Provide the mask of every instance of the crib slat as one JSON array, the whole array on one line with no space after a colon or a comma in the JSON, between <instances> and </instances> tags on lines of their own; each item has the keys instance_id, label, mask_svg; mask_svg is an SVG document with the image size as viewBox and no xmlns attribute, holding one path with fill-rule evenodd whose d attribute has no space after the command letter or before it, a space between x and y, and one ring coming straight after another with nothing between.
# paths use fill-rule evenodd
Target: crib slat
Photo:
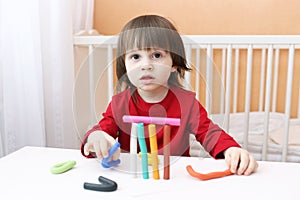
<instances>
[{"instance_id":1,"label":"crib slat","mask_svg":"<svg viewBox=\"0 0 300 200\"><path fill-rule=\"evenodd\" d=\"M286 161L287 159L288 141L289 137L289 133L290 115L291 104L292 92L292 82L293 78L294 60L294 45L290 45L289 51L288 62L288 71L287 80L286 93L285 112L284 134L284 139L282 155L282 161Z\"/></svg>"},{"instance_id":2,"label":"crib slat","mask_svg":"<svg viewBox=\"0 0 300 200\"><path fill-rule=\"evenodd\" d=\"M245 109L245 119L244 136L243 140L244 148L248 149L248 143L249 125L249 120L250 106L251 96L252 72L252 64L253 50L253 46L251 45L249 45L247 51L247 59L246 84L246 90Z\"/></svg>"},{"instance_id":3,"label":"crib slat","mask_svg":"<svg viewBox=\"0 0 300 200\"><path fill-rule=\"evenodd\" d=\"M227 48L227 60L226 69L227 67L226 76L226 91L225 96L226 94L225 101L225 122L224 127L225 131L229 132L229 125L230 117L229 117L230 112L230 108L231 86L231 81L232 63L232 45L229 44Z\"/></svg>"},{"instance_id":4,"label":"crib slat","mask_svg":"<svg viewBox=\"0 0 300 200\"><path fill-rule=\"evenodd\" d=\"M268 49L268 53L267 70L266 90L265 104L264 121L264 128L263 139L262 156L262 160L267 160L267 154L268 142L269 124L270 105L271 95L271 91L272 73L272 69L273 51L273 47L271 44ZM263 86L264 85L260 86L263 87Z\"/></svg>"},{"instance_id":5,"label":"crib slat","mask_svg":"<svg viewBox=\"0 0 300 200\"><path fill-rule=\"evenodd\" d=\"M261 64L260 81L260 86L259 103L259 111L262 111L263 109L264 94L264 90L265 74L265 65L266 53L266 49L264 48L263 47L262 52Z\"/></svg>"},{"instance_id":6,"label":"crib slat","mask_svg":"<svg viewBox=\"0 0 300 200\"><path fill-rule=\"evenodd\" d=\"M206 91L206 109L209 115L211 112L211 100L210 95L212 91L212 77L213 59L213 52L212 45L208 45L207 48L206 71L206 80L207 84Z\"/></svg>"},{"instance_id":7,"label":"crib slat","mask_svg":"<svg viewBox=\"0 0 300 200\"><path fill-rule=\"evenodd\" d=\"M108 44L107 51L108 69L107 74L108 72L108 95L109 101L111 100L114 92L113 85L114 85L113 82L113 75L114 77L113 68L113 48L111 44L109 46Z\"/></svg>"},{"instance_id":8,"label":"crib slat","mask_svg":"<svg viewBox=\"0 0 300 200\"><path fill-rule=\"evenodd\" d=\"M222 58L221 73L220 90L220 113L224 113L224 101L225 95L224 97L225 90L224 86L225 82L226 72L225 74L226 64L226 50L224 47L222 50Z\"/></svg>"},{"instance_id":9,"label":"crib slat","mask_svg":"<svg viewBox=\"0 0 300 200\"><path fill-rule=\"evenodd\" d=\"M278 80L279 61L279 50L280 52L279 48L276 48L275 52L275 56L274 71L273 89L272 106L272 112L276 112L277 96Z\"/></svg>"},{"instance_id":10,"label":"crib slat","mask_svg":"<svg viewBox=\"0 0 300 200\"><path fill-rule=\"evenodd\" d=\"M185 45L185 49L186 55L187 64L190 65L191 63L192 52L192 48L191 45ZM191 88L191 76L190 72L186 72L185 75L185 88L188 90L192 89Z\"/></svg>"},{"instance_id":11,"label":"crib slat","mask_svg":"<svg viewBox=\"0 0 300 200\"><path fill-rule=\"evenodd\" d=\"M200 99L200 80L201 76L200 67L200 47L199 47L197 48L196 49L196 81L195 85L196 97L199 101Z\"/></svg>"},{"instance_id":12,"label":"crib slat","mask_svg":"<svg viewBox=\"0 0 300 200\"><path fill-rule=\"evenodd\" d=\"M95 104L94 106L95 95L94 90L95 92L94 79L94 58L93 49L93 45L88 45L89 64L89 82L90 100L90 126L91 126L96 123L96 120L94 115L95 111Z\"/></svg>"},{"instance_id":13,"label":"crib slat","mask_svg":"<svg viewBox=\"0 0 300 200\"><path fill-rule=\"evenodd\" d=\"M239 82L238 84L239 78L239 50L237 47L235 50L235 67L234 71L235 69L234 78L234 87L233 104L233 112L236 113L237 111L237 104L238 92L238 88Z\"/></svg>"}]
</instances>

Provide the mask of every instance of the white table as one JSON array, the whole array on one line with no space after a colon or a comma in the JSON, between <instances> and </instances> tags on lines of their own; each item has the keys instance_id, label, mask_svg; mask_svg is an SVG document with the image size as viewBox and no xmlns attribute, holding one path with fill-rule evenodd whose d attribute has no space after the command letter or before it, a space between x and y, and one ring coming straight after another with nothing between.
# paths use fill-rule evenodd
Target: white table
<instances>
[{"instance_id":1,"label":"white table","mask_svg":"<svg viewBox=\"0 0 300 200\"><path fill-rule=\"evenodd\" d=\"M185 199L189 198L196 199L265 199L299 199L300 163L260 162L258 171L250 176L242 176L234 175L212 180L204 181L199 180L192 177L188 174L185 167L189 164L197 171L202 173L214 171L223 170L227 168L224 160L205 159L193 157L171 157L170 180L161 179L157 180L152 179L152 173L149 173L150 179L143 179L140 173L137 178L133 178L132 174L128 173L129 165L128 154L121 154L121 164L117 167L113 169L102 168L98 159L86 159L81 155L79 150L52 148L30 147L25 147L0 159L0 200L28 199L32 200L39 199L80 199L84 200L101 199L140 199L144 200L149 199ZM118 189L113 192L101 192L86 190L82 187L84 182L98 183L98 178L100 175L116 181L118 185ZM74 159L77 163L74 168L62 174L54 174L50 173L50 167L55 164ZM163 177L162 159L160 157L160 176ZM148 171L151 172L151 166Z\"/></svg>"}]
</instances>

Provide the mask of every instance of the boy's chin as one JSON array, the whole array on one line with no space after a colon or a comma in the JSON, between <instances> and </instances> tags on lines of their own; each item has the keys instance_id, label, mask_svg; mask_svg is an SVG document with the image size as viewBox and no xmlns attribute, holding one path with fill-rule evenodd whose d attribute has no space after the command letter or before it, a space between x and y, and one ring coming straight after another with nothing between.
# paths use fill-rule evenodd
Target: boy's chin
<instances>
[{"instance_id":1,"label":"boy's chin","mask_svg":"<svg viewBox=\"0 0 300 200\"><path fill-rule=\"evenodd\" d=\"M146 84L148 85L143 85L139 87L138 88L138 89L143 91L144 92L153 92L158 91L162 89L167 89L168 87L162 85L154 84Z\"/></svg>"}]
</instances>

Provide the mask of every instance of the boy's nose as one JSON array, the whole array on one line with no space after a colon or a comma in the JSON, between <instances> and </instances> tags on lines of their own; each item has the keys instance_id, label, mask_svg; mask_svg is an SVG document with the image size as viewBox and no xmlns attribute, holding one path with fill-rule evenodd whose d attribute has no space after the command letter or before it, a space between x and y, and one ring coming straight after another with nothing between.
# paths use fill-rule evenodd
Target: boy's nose
<instances>
[{"instance_id":1,"label":"boy's nose","mask_svg":"<svg viewBox=\"0 0 300 200\"><path fill-rule=\"evenodd\" d=\"M153 70L153 65L149 63L150 64L146 64L142 66L142 70L146 70L150 71Z\"/></svg>"}]
</instances>

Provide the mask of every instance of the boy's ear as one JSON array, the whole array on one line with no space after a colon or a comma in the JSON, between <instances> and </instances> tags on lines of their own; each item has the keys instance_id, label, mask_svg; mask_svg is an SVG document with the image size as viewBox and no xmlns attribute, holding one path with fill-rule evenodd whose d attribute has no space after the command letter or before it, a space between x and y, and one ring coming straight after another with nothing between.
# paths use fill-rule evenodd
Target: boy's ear
<instances>
[{"instance_id":1,"label":"boy's ear","mask_svg":"<svg viewBox=\"0 0 300 200\"><path fill-rule=\"evenodd\" d=\"M171 71L172 72L178 71L177 70L178 66L173 65Z\"/></svg>"}]
</instances>

